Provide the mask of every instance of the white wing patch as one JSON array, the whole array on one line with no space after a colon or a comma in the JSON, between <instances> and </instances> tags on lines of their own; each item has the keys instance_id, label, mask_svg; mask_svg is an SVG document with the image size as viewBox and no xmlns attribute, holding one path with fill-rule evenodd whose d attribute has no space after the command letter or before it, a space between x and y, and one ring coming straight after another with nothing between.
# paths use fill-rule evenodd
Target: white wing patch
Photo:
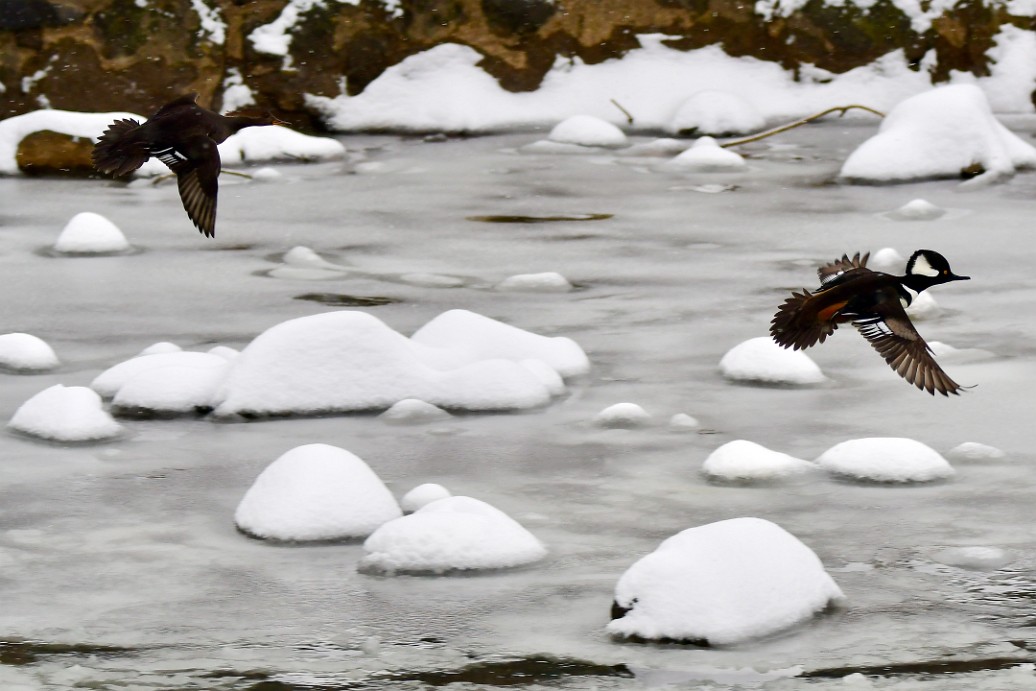
<instances>
[{"instance_id":1,"label":"white wing patch","mask_svg":"<svg viewBox=\"0 0 1036 691\"><path fill-rule=\"evenodd\" d=\"M862 335L869 340L877 338L893 336L894 334L884 320L879 317L860 321L854 323Z\"/></svg>"},{"instance_id":2,"label":"white wing patch","mask_svg":"<svg viewBox=\"0 0 1036 691\"><path fill-rule=\"evenodd\" d=\"M160 160L168 167L172 169L188 160L183 154L175 150L175 148L170 147L162 150L152 152L152 155Z\"/></svg>"}]
</instances>

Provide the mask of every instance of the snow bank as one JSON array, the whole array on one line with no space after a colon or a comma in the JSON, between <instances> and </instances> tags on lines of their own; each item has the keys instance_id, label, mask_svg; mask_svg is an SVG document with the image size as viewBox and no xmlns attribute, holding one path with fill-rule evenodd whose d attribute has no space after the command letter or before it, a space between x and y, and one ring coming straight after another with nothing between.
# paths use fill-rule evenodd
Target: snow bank
<instances>
[{"instance_id":1,"label":"snow bank","mask_svg":"<svg viewBox=\"0 0 1036 691\"><path fill-rule=\"evenodd\" d=\"M402 515L400 508L385 485L364 461L346 450L325 444L309 444L294 448L280 456L259 475L236 509L234 520L239 529L252 537L282 541L316 541L364 538L381 525Z\"/></svg>"},{"instance_id":2,"label":"snow bank","mask_svg":"<svg viewBox=\"0 0 1036 691\"><path fill-rule=\"evenodd\" d=\"M53 246L53 250L60 253L77 254L91 254L121 252L130 250L130 244L120 229L106 217L92 212L81 212L71 218L58 237Z\"/></svg>"},{"instance_id":3,"label":"snow bank","mask_svg":"<svg viewBox=\"0 0 1036 691\"><path fill-rule=\"evenodd\" d=\"M1036 149L1009 131L995 118L985 95L978 86L963 84L936 88L901 102L885 117L877 135L866 141L852 153L843 165L839 176L849 181L892 182L960 176L962 171L977 164L984 171L981 177L991 179L1014 173L1017 168L1036 166Z\"/></svg>"},{"instance_id":4,"label":"snow bank","mask_svg":"<svg viewBox=\"0 0 1036 691\"><path fill-rule=\"evenodd\" d=\"M618 127L606 121L596 117L587 115L574 115L557 124L548 135L548 139L553 142L590 147L603 147L614 148L628 145L627 137Z\"/></svg>"},{"instance_id":5,"label":"snow bank","mask_svg":"<svg viewBox=\"0 0 1036 691\"><path fill-rule=\"evenodd\" d=\"M441 485L434 483L425 483L414 488L405 494L401 500L400 504L404 512L408 513L412 513L432 502L452 496L450 491Z\"/></svg>"},{"instance_id":6,"label":"snow bank","mask_svg":"<svg viewBox=\"0 0 1036 691\"><path fill-rule=\"evenodd\" d=\"M941 455L923 443L908 438L863 438L840 443L832 447L815 460L821 467L835 475L873 482L892 482L896 483L925 482L943 479L953 476L956 472Z\"/></svg>"},{"instance_id":7,"label":"snow bank","mask_svg":"<svg viewBox=\"0 0 1036 691\"><path fill-rule=\"evenodd\" d=\"M771 384L794 385L808 385L820 383L826 379L818 366L803 352L781 347L768 337L756 337L740 343L725 354L719 364L720 370L724 377L734 381Z\"/></svg>"},{"instance_id":8,"label":"snow bank","mask_svg":"<svg viewBox=\"0 0 1036 691\"><path fill-rule=\"evenodd\" d=\"M669 123L668 130L675 133L695 135L724 136L747 134L763 130L766 124L765 119L751 102L741 96L727 91L712 89L694 93L681 103Z\"/></svg>"},{"instance_id":9,"label":"snow bank","mask_svg":"<svg viewBox=\"0 0 1036 691\"><path fill-rule=\"evenodd\" d=\"M219 395L218 415L310 414L380 409L412 397L439 407L472 410L507 410L530 408L548 403L555 389L542 373L521 363L525 359L541 360L561 374L582 372L589 365L582 350L569 339L543 337L470 312L457 310L438 316L408 339L367 313L351 311L332 312L292 320L274 326L256 338L234 360Z\"/></svg>"},{"instance_id":10,"label":"snow bank","mask_svg":"<svg viewBox=\"0 0 1036 691\"><path fill-rule=\"evenodd\" d=\"M750 481L782 479L807 472L816 467L813 463L771 450L761 445L745 440L736 440L727 443L714 450L703 463L702 470L710 478L728 481Z\"/></svg>"},{"instance_id":11,"label":"snow bank","mask_svg":"<svg viewBox=\"0 0 1036 691\"><path fill-rule=\"evenodd\" d=\"M715 645L731 644L776 633L800 623L844 597L815 554L799 540L775 524L759 518L736 518L689 529L663 541L656 551L638 560L620 578L615 589L615 610L622 612L607 625L608 632L616 636L660 640L666 639Z\"/></svg>"},{"instance_id":12,"label":"snow bank","mask_svg":"<svg viewBox=\"0 0 1036 691\"><path fill-rule=\"evenodd\" d=\"M363 544L368 553L361 561L359 567L362 571L388 573L442 573L457 571L510 568L543 559L547 552L543 544L517 522L498 509L482 501L464 496L452 496L426 504L414 513L381 525Z\"/></svg>"},{"instance_id":13,"label":"snow bank","mask_svg":"<svg viewBox=\"0 0 1036 691\"><path fill-rule=\"evenodd\" d=\"M59 359L52 348L43 340L33 335L19 332L13 332L0 335L0 369L4 369L19 372L40 372L54 369L60 365Z\"/></svg>"},{"instance_id":14,"label":"snow bank","mask_svg":"<svg viewBox=\"0 0 1036 691\"><path fill-rule=\"evenodd\" d=\"M35 395L18 408L9 423L10 428L29 435L49 440L63 442L76 442L104 440L120 435L124 429L102 408L101 398L93 391L85 387L74 386L68 387L59 384L48 388Z\"/></svg>"}]
</instances>

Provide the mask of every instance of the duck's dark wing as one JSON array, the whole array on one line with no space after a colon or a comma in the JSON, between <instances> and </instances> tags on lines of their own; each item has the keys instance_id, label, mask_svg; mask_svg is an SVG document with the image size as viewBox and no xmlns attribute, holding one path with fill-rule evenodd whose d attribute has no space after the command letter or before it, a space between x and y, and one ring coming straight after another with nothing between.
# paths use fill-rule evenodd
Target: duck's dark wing
<instances>
[{"instance_id":1,"label":"duck's dark wing","mask_svg":"<svg viewBox=\"0 0 1036 691\"><path fill-rule=\"evenodd\" d=\"M152 115L151 119L161 116L167 115L176 110L185 106L192 107L197 107L196 103L197 93L193 92L177 98L163 105Z\"/></svg>"},{"instance_id":2,"label":"duck's dark wing","mask_svg":"<svg viewBox=\"0 0 1036 691\"><path fill-rule=\"evenodd\" d=\"M127 175L144 164L151 155L146 137L141 133L140 123L135 120L127 118L113 121L98 140L92 152L92 162L99 171L117 176Z\"/></svg>"},{"instance_id":3,"label":"duck's dark wing","mask_svg":"<svg viewBox=\"0 0 1036 691\"><path fill-rule=\"evenodd\" d=\"M852 323L893 369L908 382L933 395L937 392L945 396L952 394L958 395L961 387L947 375L933 358L930 348L913 326L900 304L894 304L882 309L884 313L858 319Z\"/></svg>"},{"instance_id":4,"label":"duck's dark wing","mask_svg":"<svg viewBox=\"0 0 1036 691\"><path fill-rule=\"evenodd\" d=\"M818 270L818 276L820 280L822 288L827 286L844 274L853 270L866 269L866 265L869 258L869 252L861 256L858 251L851 259L844 253L842 257L822 266Z\"/></svg>"},{"instance_id":5,"label":"duck's dark wing","mask_svg":"<svg viewBox=\"0 0 1036 691\"><path fill-rule=\"evenodd\" d=\"M221 169L221 164L217 144L207 137L199 136L180 141L176 146L153 152L153 155L163 162L177 175L178 187L184 209L200 232L209 237L214 237L219 174Z\"/></svg>"}]
</instances>

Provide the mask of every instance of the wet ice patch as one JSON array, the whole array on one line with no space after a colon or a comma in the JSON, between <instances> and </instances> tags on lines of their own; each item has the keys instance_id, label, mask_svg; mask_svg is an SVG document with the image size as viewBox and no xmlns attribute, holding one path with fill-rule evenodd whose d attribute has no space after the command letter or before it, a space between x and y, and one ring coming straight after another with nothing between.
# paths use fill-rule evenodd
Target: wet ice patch
<instances>
[{"instance_id":1,"label":"wet ice patch","mask_svg":"<svg viewBox=\"0 0 1036 691\"><path fill-rule=\"evenodd\" d=\"M852 152L841 169L840 177L852 181L881 182L900 182L930 178L957 177L978 164L985 179L993 179L1014 173L1017 168L1036 166L1036 149L1008 130L994 116L984 92L975 85L959 84L939 87L902 101L884 118L877 134Z\"/></svg>"},{"instance_id":2,"label":"wet ice patch","mask_svg":"<svg viewBox=\"0 0 1036 691\"><path fill-rule=\"evenodd\" d=\"M104 440L119 436L124 430L103 408L100 396L90 389L78 386L67 387L59 384L48 388L35 395L19 407L8 424L9 428L25 434L44 439L62 442L79 442Z\"/></svg>"},{"instance_id":3,"label":"wet ice patch","mask_svg":"<svg viewBox=\"0 0 1036 691\"><path fill-rule=\"evenodd\" d=\"M668 165L685 171L696 172L736 172L746 169L746 164L743 158L739 154L721 147L712 137L704 136L697 139L692 146L671 160Z\"/></svg>"},{"instance_id":4,"label":"wet ice patch","mask_svg":"<svg viewBox=\"0 0 1036 691\"><path fill-rule=\"evenodd\" d=\"M964 547L949 547L941 550L933 555L933 559L938 562L953 567L978 571L990 571L999 569L1013 562L1015 557L1011 552L997 547L987 546L966 546Z\"/></svg>"},{"instance_id":5,"label":"wet ice patch","mask_svg":"<svg viewBox=\"0 0 1036 691\"><path fill-rule=\"evenodd\" d=\"M81 212L72 217L68 222L53 245L53 251L64 254L102 254L128 251L131 247L121 230L104 216L91 212Z\"/></svg>"},{"instance_id":6,"label":"wet ice patch","mask_svg":"<svg viewBox=\"0 0 1036 691\"><path fill-rule=\"evenodd\" d=\"M812 550L779 526L763 519L746 517L727 520L688 529L664 541L654 552L638 560L622 575L616 586L612 620L606 631L617 637L717 645L732 644L772 634L802 623L845 596Z\"/></svg>"},{"instance_id":7,"label":"wet ice patch","mask_svg":"<svg viewBox=\"0 0 1036 691\"><path fill-rule=\"evenodd\" d=\"M827 379L812 359L803 352L781 347L768 337L757 337L742 342L727 352L720 361L719 367L723 376L731 381L767 384L792 385L808 385L817 384Z\"/></svg>"},{"instance_id":8,"label":"wet ice patch","mask_svg":"<svg viewBox=\"0 0 1036 691\"><path fill-rule=\"evenodd\" d=\"M813 463L779 452L773 451L761 445L745 440L736 440L727 443L714 450L703 463L702 470L707 476L713 479L727 481L755 481L778 480L802 474L816 468Z\"/></svg>"},{"instance_id":9,"label":"wet ice patch","mask_svg":"<svg viewBox=\"0 0 1036 691\"><path fill-rule=\"evenodd\" d=\"M765 120L758 110L744 98L731 92L710 89L696 92L683 101L678 107L668 126L669 131L682 134L708 135L717 137L751 133L761 131L765 126Z\"/></svg>"},{"instance_id":10,"label":"wet ice patch","mask_svg":"<svg viewBox=\"0 0 1036 691\"><path fill-rule=\"evenodd\" d=\"M835 475L869 482L904 483L926 482L945 479L953 476L956 472L945 459L933 449L918 441L906 438L863 438L843 442L831 447L815 460L822 468Z\"/></svg>"},{"instance_id":11,"label":"wet ice patch","mask_svg":"<svg viewBox=\"0 0 1036 691\"><path fill-rule=\"evenodd\" d=\"M543 273L522 274L514 275L506 278L495 286L497 290L504 291L527 292L566 292L573 289L572 285L562 274L555 272L541 272Z\"/></svg>"},{"instance_id":12,"label":"wet ice patch","mask_svg":"<svg viewBox=\"0 0 1036 691\"><path fill-rule=\"evenodd\" d=\"M291 449L263 470L241 500L235 512L234 520L239 530L255 538L295 542L358 539L368 536L381 525L403 515L392 495L375 473L363 460L346 450L326 444L308 444Z\"/></svg>"},{"instance_id":13,"label":"wet ice patch","mask_svg":"<svg viewBox=\"0 0 1036 691\"><path fill-rule=\"evenodd\" d=\"M427 573L442 574L446 572L511 568L541 560L548 552L541 542L517 522L498 509L480 500L463 496L452 496L426 504L413 513L382 525L363 543L367 554L358 565L361 571L391 574L404 573Z\"/></svg>"},{"instance_id":14,"label":"wet ice patch","mask_svg":"<svg viewBox=\"0 0 1036 691\"><path fill-rule=\"evenodd\" d=\"M432 502L452 496L451 492L442 485L435 483L424 483L414 488L405 494L401 500L400 504L404 512L408 513L412 513Z\"/></svg>"},{"instance_id":15,"label":"wet ice patch","mask_svg":"<svg viewBox=\"0 0 1036 691\"><path fill-rule=\"evenodd\" d=\"M13 332L0 335L0 370L5 370L28 373L52 370L60 365L59 359L50 345L40 338L30 334L18 332Z\"/></svg>"},{"instance_id":16,"label":"wet ice patch","mask_svg":"<svg viewBox=\"0 0 1036 691\"><path fill-rule=\"evenodd\" d=\"M557 124L548 135L548 140L556 143L576 145L586 147L604 147L613 148L626 146L628 142L627 137L620 128L602 119L587 115L574 115Z\"/></svg>"}]
</instances>

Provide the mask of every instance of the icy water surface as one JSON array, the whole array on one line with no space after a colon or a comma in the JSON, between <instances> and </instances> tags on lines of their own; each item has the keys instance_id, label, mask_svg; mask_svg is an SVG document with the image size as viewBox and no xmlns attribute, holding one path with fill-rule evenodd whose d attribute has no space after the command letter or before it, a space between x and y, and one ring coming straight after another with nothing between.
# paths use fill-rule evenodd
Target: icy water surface
<instances>
[{"instance_id":1,"label":"icy water surface","mask_svg":"<svg viewBox=\"0 0 1036 691\"><path fill-rule=\"evenodd\" d=\"M1036 375L1032 219L1036 201L1036 173L975 190L947 181L892 187L847 187L831 182L842 160L874 127L833 121L752 146L747 173L692 175L665 168L664 159L608 153L563 156L518 151L537 135L517 134L438 142L390 137L348 137L346 162L278 166L284 177L266 184L223 176L217 239L206 240L190 227L172 185L0 178L0 332L25 331L49 341L64 362L57 372L32 376L0 373L0 411L6 420L29 397L51 384L86 385L102 370L163 339L194 350L220 344L239 348L279 321L334 309L365 309L406 335L446 309L466 308L537 333L570 336L588 352L594 368L549 408L518 414L461 416L445 424L400 428L368 415L240 423L190 419L127 422L129 437L100 445L60 446L0 434L0 683L4 688L275 689L483 688L519 683L552 688L847 688L842 677L859 670L880 688L1025 688L1036 680L1016 663L1036 661L1033 386ZM399 496L419 483L436 482L504 509L550 546L549 558L525 569L470 577L378 577L356 573L361 545L273 547L235 532L232 512L259 470L296 444L333 443L363 457ZM725 649L619 644L604 635L615 581L630 564L682 529L740 515L774 520L814 549L847 595L849 605L778 637ZM850 329L810 353L831 381L805 389L751 387L724 382L716 365L729 347L765 333L773 311L788 289L815 286L815 266L844 253L890 246L905 256L918 247L937 249L973 280L933 289L943 313L917 324L924 337L970 351L940 359L952 378L976 387L957 399L933 398L901 382ZM1002 461L957 461L954 480L921 486L862 485L818 475L771 486L719 486L702 478L700 464L718 445L742 438L809 460L842 440L874 436L911 436L942 452L968 440L996 446L1008 454ZM64 258L46 251L70 216L85 209L104 214L122 228L138 252L112 258ZM578 287L567 293L500 292L492 287L508 275L558 271ZM624 400L639 403L654 417L642 430L604 430L590 424L597 411ZM283 254L299 244L350 270L322 275L283 266ZM943 562L952 547L996 547L1007 562L962 568ZM885 214L919 197L949 211L934 221L897 221ZM672 431L666 421L681 411L701 420L701 431Z\"/></svg>"}]
</instances>

